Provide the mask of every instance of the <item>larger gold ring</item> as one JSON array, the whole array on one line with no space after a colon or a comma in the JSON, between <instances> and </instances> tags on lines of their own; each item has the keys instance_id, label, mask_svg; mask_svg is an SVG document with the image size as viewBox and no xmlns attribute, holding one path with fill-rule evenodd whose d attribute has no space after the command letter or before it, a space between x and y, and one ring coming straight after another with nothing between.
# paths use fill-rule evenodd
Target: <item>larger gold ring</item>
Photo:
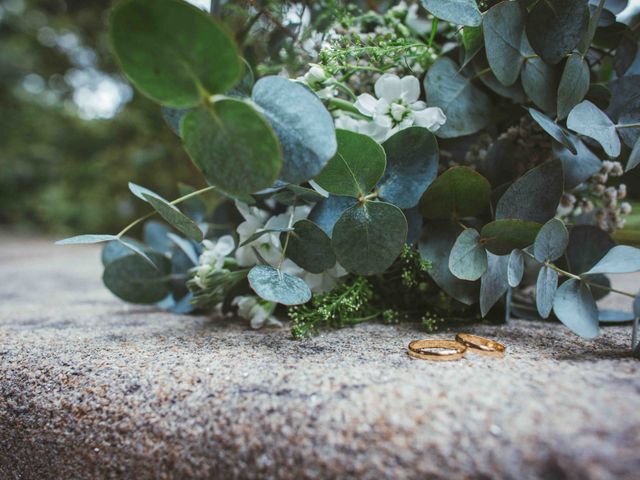
<instances>
[{"instance_id":1,"label":"larger gold ring","mask_svg":"<svg viewBox=\"0 0 640 480\"><path fill-rule=\"evenodd\" d=\"M456 341L450 340L417 340L409 343L407 352L411 357L425 360L438 361L450 361L457 360L463 357L467 349L466 345Z\"/></svg>"},{"instance_id":2,"label":"larger gold ring","mask_svg":"<svg viewBox=\"0 0 640 480\"><path fill-rule=\"evenodd\" d=\"M503 355L505 351L505 346L498 342L482 337L465 333L460 333L456 335L456 341L457 341L466 346L476 353L493 354Z\"/></svg>"}]
</instances>

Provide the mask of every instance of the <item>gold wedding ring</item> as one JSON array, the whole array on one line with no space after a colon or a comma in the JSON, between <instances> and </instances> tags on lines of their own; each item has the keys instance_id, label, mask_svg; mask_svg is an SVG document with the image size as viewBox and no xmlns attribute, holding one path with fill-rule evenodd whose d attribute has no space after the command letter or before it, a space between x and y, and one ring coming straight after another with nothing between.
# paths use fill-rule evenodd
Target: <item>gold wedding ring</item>
<instances>
[{"instance_id":1,"label":"gold wedding ring","mask_svg":"<svg viewBox=\"0 0 640 480\"><path fill-rule=\"evenodd\" d=\"M502 344L495 341L471 334L463 333L456 334L456 341L466 346L475 353L481 353L487 355L492 355L496 356L503 355L505 351L505 346Z\"/></svg>"},{"instance_id":2,"label":"gold wedding ring","mask_svg":"<svg viewBox=\"0 0 640 480\"><path fill-rule=\"evenodd\" d=\"M435 361L450 361L457 360L463 357L468 347L460 342L449 340L416 340L409 343L407 352L410 357L421 359Z\"/></svg>"}]
</instances>

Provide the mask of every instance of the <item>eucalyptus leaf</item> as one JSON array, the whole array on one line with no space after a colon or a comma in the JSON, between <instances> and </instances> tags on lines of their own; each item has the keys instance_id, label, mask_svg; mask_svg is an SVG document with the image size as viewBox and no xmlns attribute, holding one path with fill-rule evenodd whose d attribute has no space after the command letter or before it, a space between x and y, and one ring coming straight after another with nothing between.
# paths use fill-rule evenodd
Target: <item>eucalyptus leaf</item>
<instances>
[{"instance_id":1,"label":"eucalyptus leaf","mask_svg":"<svg viewBox=\"0 0 640 480\"><path fill-rule=\"evenodd\" d=\"M310 220L304 219L295 223L293 231L289 235L288 243L286 237L287 233L281 233L281 245L287 244L287 248L286 253L288 257L301 267L311 273L319 274L334 266L336 262L336 257L332 249L331 240L325 232Z\"/></svg>"},{"instance_id":2,"label":"eucalyptus leaf","mask_svg":"<svg viewBox=\"0 0 640 480\"><path fill-rule=\"evenodd\" d=\"M152 259L145 250L145 248L138 245L137 242L129 242L128 240L120 238L119 241L125 248L142 258L155 268L157 268L157 266Z\"/></svg>"},{"instance_id":3,"label":"eucalyptus leaf","mask_svg":"<svg viewBox=\"0 0 640 480\"><path fill-rule=\"evenodd\" d=\"M640 138L640 108L633 106L629 106L620 114L619 123L616 127L618 133L626 145L631 148Z\"/></svg>"},{"instance_id":4,"label":"eucalyptus leaf","mask_svg":"<svg viewBox=\"0 0 640 480\"><path fill-rule=\"evenodd\" d=\"M480 296L480 308L481 314L484 318L491 309L507 291L509 287L507 280L508 260L509 256L498 256L488 252L488 267L481 279Z\"/></svg>"},{"instance_id":5,"label":"eucalyptus leaf","mask_svg":"<svg viewBox=\"0 0 640 480\"><path fill-rule=\"evenodd\" d=\"M611 100L607 109L607 114L614 122L618 122L621 114L629 109L640 109L640 75L630 75L613 80L609 84L609 88L611 92Z\"/></svg>"},{"instance_id":6,"label":"eucalyptus leaf","mask_svg":"<svg viewBox=\"0 0 640 480\"><path fill-rule=\"evenodd\" d=\"M524 29L525 16L522 8L518 2L503 1L492 7L486 12L483 22L483 26L486 55L490 66L497 79L505 86L513 85L518 78L524 61L524 57L520 49L521 40Z\"/></svg>"},{"instance_id":7,"label":"eucalyptus leaf","mask_svg":"<svg viewBox=\"0 0 640 480\"><path fill-rule=\"evenodd\" d=\"M526 102L526 96L519 81L509 86L505 86L501 83L498 80L492 72L485 69L488 67L483 67L483 62L479 61L473 61L478 77L484 85L497 94L510 100L514 103L521 104Z\"/></svg>"},{"instance_id":8,"label":"eucalyptus leaf","mask_svg":"<svg viewBox=\"0 0 640 480\"><path fill-rule=\"evenodd\" d=\"M522 249L529 246L534 243L536 236L540 230L541 226L540 224L533 222L514 219L500 219L489 223L484 226L481 231L481 241L487 250L497 255L508 255L515 248Z\"/></svg>"},{"instance_id":9,"label":"eucalyptus leaf","mask_svg":"<svg viewBox=\"0 0 640 480\"><path fill-rule=\"evenodd\" d=\"M636 167L640 164L640 139L637 140L629 156L628 161L626 165L625 170L627 172Z\"/></svg>"},{"instance_id":10,"label":"eucalyptus leaf","mask_svg":"<svg viewBox=\"0 0 640 480\"><path fill-rule=\"evenodd\" d=\"M268 76L261 79L255 84L252 94L253 101L262 108L263 113L275 131L282 147L283 165L280 177L283 181L296 184L304 182L316 176L336 153L337 147L334 123L331 115L317 96L303 85L278 76Z\"/></svg>"},{"instance_id":11,"label":"eucalyptus leaf","mask_svg":"<svg viewBox=\"0 0 640 480\"><path fill-rule=\"evenodd\" d=\"M597 307L590 290L587 285L580 281L575 279L569 279L562 284L558 289L555 298L553 308L554 312L560 321L572 331L577 334L588 339L595 338L599 333L599 324Z\"/></svg>"},{"instance_id":12,"label":"eucalyptus leaf","mask_svg":"<svg viewBox=\"0 0 640 480\"><path fill-rule=\"evenodd\" d=\"M350 197L330 195L329 197L315 205L307 218L316 224L330 237L332 237L334 226L338 220L346 210L355 205L357 201Z\"/></svg>"},{"instance_id":13,"label":"eucalyptus leaf","mask_svg":"<svg viewBox=\"0 0 640 480\"><path fill-rule=\"evenodd\" d=\"M56 241L55 244L58 245L86 244L90 244L113 241L118 239L117 235L100 234L84 234Z\"/></svg>"},{"instance_id":14,"label":"eucalyptus leaf","mask_svg":"<svg viewBox=\"0 0 640 480\"><path fill-rule=\"evenodd\" d=\"M370 275L383 272L392 264L401 252L407 237L407 222L401 210L388 203L367 201L353 206L346 210L335 225L332 238L333 249L340 264L349 272L360 275Z\"/></svg>"},{"instance_id":15,"label":"eucalyptus leaf","mask_svg":"<svg viewBox=\"0 0 640 480\"><path fill-rule=\"evenodd\" d=\"M539 315L546 320L551 313L558 284L558 273L546 265L543 265L538 274L536 285L536 305Z\"/></svg>"},{"instance_id":16,"label":"eucalyptus leaf","mask_svg":"<svg viewBox=\"0 0 640 480\"><path fill-rule=\"evenodd\" d=\"M573 53L568 56L559 84L557 99L557 115L560 120L565 119L573 108L583 100L589 89L590 81L590 72L589 67L585 59L579 53Z\"/></svg>"},{"instance_id":17,"label":"eucalyptus leaf","mask_svg":"<svg viewBox=\"0 0 640 480\"><path fill-rule=\"evenodd\" d=\"M559 82L558 73L555 67L546 63L535 54L528 42L526 35L523 35L521 41L521 50L525 56L525 62L522 68L521 75L521 81L523 89L532 102L546 113L551 115L556 112L557 102L557 94Z\"/></svg>"},{"instance_id":18,"label":"eucalyptus leaf","mask_svg":"<svg viewBox=\"0 0 640 480\"><path fill-rule=\"evenodd\" d=\"M563 178L562 163L558 160L553 160L544 163L532 169L513 183L501 197L497 204L495 214L496 219L518 219L542 224L554 217L560 199L563 192Z\"/></svg>"},{"instance_id":19,"label":"eucalyptus leaf","mask_svg":"<svg viewBox=\"0 0 640 480\"><path fill-rule=\"evenodd\" d=\"M527 16L526 31L528 39L535 52L540 55L545 62L553 64L558 63L577 46L588 27L590 12L587 0L543 0L535 3Z\"/></svg>"},{"instance_id":20,"label":"eucalyptus leaf","mask_svg":"<svg viewBox=\"0 0 640 480\"><path fill-rule=\"evenodd\" d=\"M407 221L408 226L408 230L406 242L407 244L412 245L416 243L419 239L422 233L422 229L424 224L424 220L417 207L409 209L404 209L403 212Z\"/></svg>"},{"instance_id":21,"label":"eucalyptus leaf","mask_svg":"<svg viewBox=\"0 0 640 480\"><path fill-rule=\"evenodd\" d=\"M338 149L336 154L314 180L320 187L334 195L349 196L357 198L368 194L380 179L385 171L386 163L386 155L384 149L374 140L366 135L346 130L337 130L336 134L338 143Z\"/></svg>"},{"instance_id":22,"label":"eucalyptus leaf","mask_svg":"<svg viewBox=\"0 0 640 480\"><path fill-rule=\"evenodd\" d=\"M620 155L621 145L616 129L615 125L608 116L595 105L589 101L585 100L574 107L569 114L567 118L567 125L571 130L596 140L603 148L607 155L614 158Z\"/></svg>"},{"instance_id":23,"label":"eucalyptus leaf","mask_svg":"<svg viewBox=\"0 0 640 480\"><path fill-rule=\"evenodd\" d=\"M181 136L189 156L211 184L217 186L227 193L240 195L255 192L271 186L278 176L282 163L279 143L272 129L263 117L252 107L243 101L228 98L216 101L211 107L201 107L192 111L186 115L181 124Z\"/></svg>"},{"instance_id":24,"label":"eucalyptus leaf","mask_svg":"<svg viewBox=\"0 0 640 480\"><path fill-rule=\"evenodd\" d=\"M482 26L474 27L467 26L462 29L462 40L465 52L465 58L462 67L463 68L472 61L475 56L481 51L484 45Z\"/></svg>"},{"instance_id":25,"label":"eucalyptus leaf","mask_svg":"<svg viewBox=\"0 0 640 480\"><path fill-rule=\"evenodd\" d=\"M479 26L482 22L482 16L477 5L476 0L421 0L425 9L438 18L454 24L475 27Z\"/></svg>"},{"instance_id":26,"label":"eucalyptus leaf","mask_svg":"<svg viewBox=\"0 0 640 480\"><path fill-rule=\"evenodd\" d=\"M239 53L234 41L220 24L205 12L181 0L122 0L115 5L109 20L109 34L112 47L121 66L127 76L141 92L161 104L173 107L190 107L201 103L206 96L225 92L235 85L240 78L242 69Z\"/></svg>"},{"instance_id":27,"label":"eucalyptus leaf","mask_svg":"<svg viewBox=\"0 0 640 480\"><path fill-rule=\"evenodd\" d=\"M203 233L195 222L179 211L176 207L165 200L159 197L143 193L144 197L150 204L168 223L187 236L199 242L203 240Z\"/></svg>"},{"instance_id":28,"label":"eucalyptus leaf","mask_svg":"<svg viewBox=\"0 0 640 480\"><path fill-rule=\"evenodd\" d=\"M568 149L558 143L554 143L552 148L553 152L553 157L561 161L564 174L564 186L565 190L569 190L584 182L594 175L599 172L602 167L602 162L599 157L592 152L581 140L571 135L570 140L574 146L575 154Z\"/></svg>"},{"instance_id":29,"label":"eucalyptus leaf","mask_svg":"<svg viewBox=\"0 0 640 480\"><path fill-rule=\"evenodd\" d=\"M106 265L103 275L103 281L106 287L119 298L132 303L151 304L162 300L169 292L169 284L168 277L171 266L167 257L159 253L149 252L148 254L155 267L139 255L129 254L116 259Z\"/></svg>"},{"instance_id":30,"label":"eucalyptus leaf","mask_svg":"<svg viewBox=\"0 0 640 480\"><path fill-rule=\"evenodd\" d=\"M531 116L538 125L555 140L571 151L572 154L577 154L576 148L572 141L562 127L561 127L550 118L541 112L533 108L529 108L528 110Z\"/></svg>"},{"instance_id":31,"label":"eucalyptus leaf","mask_svg":"<svg viewBox=\"0 0 640 480\"><path fill-rule=\"evenodd\" d=\"M634 313L629 311L614 310L610 310L599 310L598 315L598 319L600 323L610 324L630 322L634 320Z\"/></svg>"},{"instance_id":32,"label":"eucalyptus leaf","mask_svg":"<svg viewBox=\"0 0 640 480\"><path fill-rule=\"evenodd\" d=\"M132 194L143 201L148 202L144 195L148 195L161 199L163 198L159 195L151 190L136 184L132 182L128 182L128 187Z\"/></svg>"},{"instance_id":33,"label":"eucalyptus leaf","mask_svg":"<svg viewBox=\"0 0 640 480\"><path fill-rule=\"evenodd\" d=\"M431 262L432 268L428 270L428 274L440 288L457 301L470 306L478 301L479 287L479 282L474 282L458 279L450 271L448 261L451 250L462 228L449 221L440 221L438 222L430 222L425 226L423 236L419 243L419 250L422 258Z\"/></svg>"},{"instance_id":34,"label":"eucalyptus leaf","mask_svg":"<svg viewBox=\"0 0 640 480\"><path fill-rule=\"evenodd\" d=\"M191 109L189 108L180 108L162 107L161 111L164 119L174 133L179 136L180 134L180 123L182 119Z\"/></svg>"},{"instance_id":35,"label":"eucalyptus leaf","mask_svg":"<svg viewBox=\"0 0 640 480\"><path fill-rule=\"evenodd\" d=\"M286 305L296 305L305 303L309 301L311 297L311 292L308 286L302 279L281 271L273 267L266 265L257 265L250 270L248 276L249 284L256 294L265 300Z\"/></svg>"},{"instance_id":36,"label":"eucalyptus leaf","mask_svg":"<svg viewBox=\"0 0 640 480\"><path fill-rule=\"evenodd\" d=\"M488 211L491 193L491 187L488 181L481 175L468 167L461 166L448 169L431 184L420 200L420 211L428 219L444 219L473 217Z\"/></svg>"},{"instance_id":37,"label":"eucalyptus leaf","mask_svg":"<svg viewBox=\"0 0 640 480\"><path fill-rule=\"evenodd\" d=\"M383 143L383 147L386 153L387 164L385 172L378 185L379 196L384 200L403 209L415 207L419 202L423 193L436 177L438 168L438 147L435 137L428 129L420 127L410 127L400 131L392 136Z\"/></svg>"},{"instance_id":38,"label":"eucalyptus leaf","mask_svg":"<svg viewBox=\"0 0 640 480\"><path fill-rule=\"evenodd\" d=\"M466 228L457 238L452 248L449 258L449 268L452 274L458 278L465 280L473 281L478 280L487 269L487 255L486 251L480 242L480 235L474 228Z\"/></svg>"},{"instance_id":39,"label":"eucalyptus leaf","mask_svg":"<svg viewBox=\"0 0 640 480\"><path fill-rule=\"evenodd\" d=\"M590 225L577 225L570 228L569 236L569 243L565 255L568 269L571 273L580 274L589 270L612 248L616 245L610 235L598 227Z\"/></svg>"},{"instance_id":40,"label":"eucalyptus leaf","mask_svg":"<svg viewBox=\"0 0 640 480\"><path fill-rule=\"evenodd\" d=\"M274 228L272 229L261 229L251 235L238 245L238 247L242 247L250 244L265 235L275 233L281 233L293 230L289 228Z\"/></svg>"},{"instance_id":41,"label":"eucalyptus leaf","mask_svg":"<svg viewBox=\"0 0 640 480\"><path fill-rule=\"evenodd\" d=\"M188 259L192 265L198 265L198 253L193 245L190 241L183 238L171 232L167 234L167 235L170 240L180 249Z\"/></svg>"},{"instance_id":42,"label":"eucalyptus leaf","mask_svg":"<svg viewBox=\"0 0 640 480\"><path fill-rule=\"evenodd\" d=\"M143 230L143 237L144 243L154 250L161 253L169 253L172 247L172 243L168 235L171 231L170 227L163 223L158 221L151 220L151 221L145 223Z\"/></svg>"},{"instance_id":43,"label":"eucalyptus leaf","mask_svg":"<svg viewBox=\"0 0 640 480\"><path fill-rule=\"evenodd\" d=\"M132 251L129 247L122 243L122 240L126 241L130 245L134 245L140 249L143 250L146 246L129 237L122 237L121 239L109 241L104 246L101 253L101 261L103 266L105 266L112 261L124 256L130 255Z\"/></svg>"},{"instance_id":44,"label":"eucalyptus leaf","mask_svg":"<svg viewBox=\"0 0 640 480\"><path fill-rule=\"evenodd\" d=\"M459 67L449 57L440 57L429 69L425 78L424 83L428 106L441 107L447 118L446 123L437 130L437 136L444 138L451 138L472 134L486 127L490 122L492 105L488 97L481 91L471 84L471 80L463 76L459 71Z\"/></svg>"},{"instance_id":45,"label":"eucalyptus leaf","mask_svg":"<svg viewBox=\"0 0 640 480\"><path fill-rule=\"evenodd\" d=\"M563 255L569 243L569 233L563 222L557 218L553 218L546 223L540 230L536 236L533 248L533 252L535 257L539 262L543 263L547 261L555 261Z\"/></svg>"},{"instance_id":46,"label":"eucalyptus leaf","mask_svg":"<svg viewBox=\"0 0 640 480\"><path fill-rule=\"evenodd\" d=\"M640 249L625 245L618 245L610 249L603 258L598 261L595 265L582 275L589 275L609 273L631 273L640 271Z\"/></svg>"},{"instance_id":47,"label":"eucalyptus leaf","mask_svg":"<svg viewBox=\"0 0 640 480\"><path fill-rule=\"evenodd\" d=\"M519 249L514 249L509 256L507 277L508 283L510 287L515 288L519 286L523 278L525 265L524 260L524 256L523 252Z\"/></svg>"}]
</instances>

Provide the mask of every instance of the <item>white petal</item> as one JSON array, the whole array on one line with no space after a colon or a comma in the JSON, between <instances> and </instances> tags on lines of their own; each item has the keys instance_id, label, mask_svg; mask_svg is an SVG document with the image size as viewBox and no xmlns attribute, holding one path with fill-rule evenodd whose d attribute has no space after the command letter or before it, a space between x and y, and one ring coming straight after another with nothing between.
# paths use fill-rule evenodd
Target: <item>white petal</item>
<instances>
[{"instance_id":1,"label":"white petal","mask_svg":"<svg viewBox=\"0 0 640 480\"><path fill-rule=\"evenodd\" d=\"M419 111L424 109L427 108L427 104L423 101L415 101L417 102L413 102L410 106L411 109L415 111Z\"/></svg>"},{"instance_id":2,"label":"white petal","mask_svg":"<svg viewBox=\"0 0 640 480\"><path fill-rule=\"evenodd\" d=\"M215 253L221 256L227 256L232 252L235 247L235 243L231 235L225 235L219 238L214 249Z\"/></svg>"},{"instance_id":3,"label":"white petal","mask_svg":"<svg viewBox=\"0 0 640 480\"><path fill-rule=\"evenodd\" d=\"M354 106L358 109L358 111L364 115L368 116L372 116L376 108L377 100L371 95L366 93L358 96Z\"/></svg>"},{"instance_id":4,"label":"white petal","mask_svg":"<svg viewBox=\"0 0 640 480\"><path fill-rule=\"evenodd\" d=\"M433 132L439 129L446 121L446 117L443 112L439 107L431 107L423 110L414 112L415 124L426 128Z\"/></svg>"},{"instance_id":5,"label":"white petal","mask_svg":"<svg viewBox=\"0 0 640 480\"><path fill-rule=\"evenodd\" d=\"M417 101L419 97L420 93L420 84L418 79L414 76L409 75L404 77L400 80L402 91L401 95L402 99L411 104Z\"/></svg>"},{"instance_id":6,"label":"white petal","mask_svg":"<svg viewBox=\"0 0 640 480\"><path fill-rule=\"evenodd\" d=\"M376 95L379 99L383 99L390 103L401 98L402 90L401 80L397 75L391 74L383 74L377 81L374 88Z\"/></svg>"}]
</instances>

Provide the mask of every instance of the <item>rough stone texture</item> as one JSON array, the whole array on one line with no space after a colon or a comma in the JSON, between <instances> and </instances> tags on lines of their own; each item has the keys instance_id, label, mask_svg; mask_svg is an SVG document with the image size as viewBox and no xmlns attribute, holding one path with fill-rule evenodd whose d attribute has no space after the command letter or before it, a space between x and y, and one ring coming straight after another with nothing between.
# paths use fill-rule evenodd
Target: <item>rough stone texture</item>
<instances>
[{"instance_id":1,"label":"rough stone texture","mask_svg":"<svg viewBox=\"0 0 640 480\"><path fill-rule=\"evenodd\" d=\"M498 339L509 347L502 360L472 355L458 362L438 363L409 359L404 350L408 341L427 336L415 326L367 325L326 334L304 342L290 340L287 330L251 331L242 322L202 317L181 317L125 304L112 297L101 285L98 249L91 247L53 247L50 243L0 236L0 479L101 478L488 478L570 478L581 479L638 478L640 467L640 363L628 356L629 327L606 328L599 339L589 342L572 335L562 325L514 321L508 326L477 326L466 330ZM449 338L455 332L441 332L433 337ZM637 276L626 281L637 288Z\"/></svg>"}]
</instances>

